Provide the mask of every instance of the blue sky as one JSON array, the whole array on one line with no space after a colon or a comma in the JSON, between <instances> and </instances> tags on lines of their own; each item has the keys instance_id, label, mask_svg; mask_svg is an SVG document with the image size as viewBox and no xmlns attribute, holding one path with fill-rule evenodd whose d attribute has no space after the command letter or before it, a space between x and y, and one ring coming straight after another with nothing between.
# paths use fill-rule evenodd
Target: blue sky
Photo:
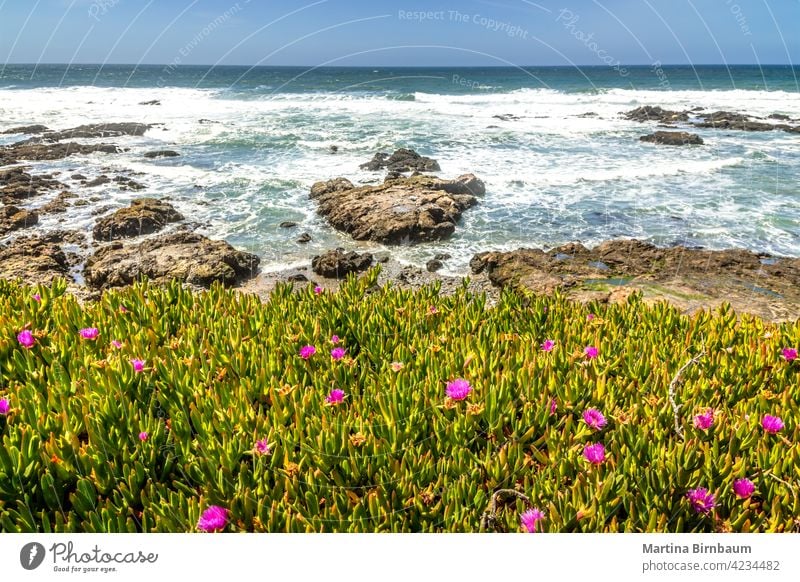
<instances>
[{"instance_id":1,"label":"blue sky","mask_svg":"<svg viewBox=\"0 0 800 582\"><path fill-rule=\"evenodd\" d=\"M579 65L676 63L744 63L779 64L800 63L800 0L495 0L423 1L417 0L67 0L0 0L0 61L11 63L100 63L317 65L325 63L333 65Z\"/></svg>"}]
</instances>

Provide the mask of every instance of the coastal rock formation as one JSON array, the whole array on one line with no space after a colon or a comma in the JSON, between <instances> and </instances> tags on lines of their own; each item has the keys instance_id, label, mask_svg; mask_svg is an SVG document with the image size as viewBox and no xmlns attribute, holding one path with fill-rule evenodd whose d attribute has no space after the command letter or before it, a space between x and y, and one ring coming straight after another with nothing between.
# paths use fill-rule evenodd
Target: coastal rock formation
<instances>
[{"instance_id":1,"label":"coastal rock formation","mask_svg":"<svg viewBox=\"0 0 800 582\"><path fill-rule=\"evenodd\" d=\"M38 214L34 211L27 210L12 206L7 205L0 207L0 236L12 231L19 230L33 226L37 224L39 219Z\"/></svg>"},{"instance_id":2,"label":"coastal rock formation","mask_svg":"<svg viewBox=\"0 0 800 582\"><path fill-rule=\"evenodd\" d=\"M612 240L590 249L578 243L571 243L546 252L539 249L521 249L509 252L491 252L475 255L470 264L473 274L485 273L493 284L502 287L523 288L539 294L561 290L576 299L612 300L640 290L650 299L665 299L689 312L701 308L714 307L726 301L742 312L754 313L771 320L797 318L800 314L800 259L771 257L739 249L716 251L680 247L662 248L639 240Z\"/></svg>"},{"instance_id":3,"label":"coastal rock formation","mask_svg":"<svg viewBox=\"0 0 800 582\"><path fill-rule=\"evenodd\" d=\"M149 159L164 158L178 157L181 155L177 152L172 150L158 150L154 151L145 152L144 157Z\"/></svg>"},{"instance_id":4,"label":"coastal rock formation","mask_svg":"<svg viewBox=\"0 0 800 582\"><path fill-rule=\"evenodd\" d=\"M345 253L342 249L337 249L326 252L322 255L313 257L312 262L312 270L317 274L324 277L340 279L345 278L348 274L360 272L367 270L372 264L374 258L372 254L366 253L360 254L356 252Z\"/></svg>"},{"instance_id":5,"label":"coastal rock formation","mask_svg":"<svg viewBox=\"0 0 800 582\"><path fill-rule=\"evenodd\" d=\"M70 139L108 138L126 136L143 136L146 131L150 129L152 125L140 123L99 123L97 124L88 124L60 131L54 131L43 133L41 139L54 142Z\"/></svg>"},{"instance_id":6,"label":"coastal rock formation","mask_svg":"<svg viewBox=\"0 0 800 582\"><path fill-rule=\"evenodd\" d=\"M38 161L62 159L72 155L85 155L97 152L106 153L120 153L122 149L112 144L94 144L88 145L71 142L46 144L40 143L21 142L0 148L0 165L9 165L21 160Z\"/></svg>"},{"instance_id":7,"label":"coastal rock formation","mask_svg":"<svg viewBox=\"0 0 800 582\"><path fill-rule=\"evenodd\" d=\"M27 284L50 284L56 277L67 277L70 266L68 259L61 247L64 237L64 233L51 233L45 236L25 237L20 237L4 245L0 245L0 278L14 280L19 278Z\"/></svg>"},{"instance_id":8,"label":"coastal rock formation","mask_svg":"<svg viewBox=\"0 0 800 582\"><path fill-rule=\"evenodd\" d=\"M642 106L625 113L624 117L629 120L640 122L655 121L665 124L671 124L677 122L683 122L688 121L689 117L687 112L670 111L657 106Z\"/></svg>"},{"instance_id":9,"label":"coastal rock formation","mask_svg":"<svg viewBox=\"0 0 800 582\"><path fill-rule=\"evenodd\" d=\"M60 193L52 200L38 209L42 214L59 213L67 212L67 209L70 205L67 200L77 198L77 195L71 192L65 190Z\"/></svg>"},{"instance_id":10,"label":"coastal rock formation","mask_svg":"<svg viewBox=\"0 0 800 582\"><path fill-rule=\"evenodd\" d=\"M27 134L30 135L37 134L50 131L49 128L43 125L30 125L28 126L24 126L16 127L0 132L0 135Z\"/></svg>"},{"instance_id":11,"label":"coastal rock formation","mask_svg":"<svg viewBox=\"0 0 800 582\"><path fill-rule=\"evenodd\" d=\"M7 169L0 170L0 201L6 204L13 204L19 201L36 196L55 189L67 189L66 185L56 180L49 174L33 175L28 172L29 168L17 166Z\"/></svg>"},{"instance_id":12,"label":"coastal rock formation","mask_svg":"<svg viewBox=\"0 0 800 582\"><path fill-rule=\"evenodd\" d=\"M749 116L737 113L722 111L718 111L713 113L703 116L703 121L695 124L696 127L704 128L729 129L747 131L772 131L778 129L784 129L785 126L762 122L752 120Z\"/></svg>"},{"instance_id":13,"label":"coastal rock formation","mask_svg":"<svg viewBox=\"0 0 800 582\"><path fill-rule=\"evenodd\" d=\"M418 176L389 180L380 185L356 187L343 177L313 185L310 198L317 200L319 213L326 218L334 228L347 233L357 240L369 240L392 244L439 240L449 237L454 232L456 224L464 210L474 205L485 190L483 182L470 173L453 180L444 180L436 177Z\"/></svg>"},{"instance_id":14,"label":"coastal rock formation","mask_svg":"<svg viewBox=\"0 0 800 582\"><path fill-rule=\"evenodd\" d=\"M689 145L700 145L704 144L704 140L700 136L686 132L658 131L654 133L640 137L640 141L666 145L678 146Z\"/></svg>"},{"instance_id":15,"label":"coastal rock formation","mask_svg":"<svg viewBox=\"0 0 800 582\"><path fill-rule=\"evenodd\" d=\"M179 232L157 237L132 246L126 245L118 241L101 248L89 258L84 269L84 276L89 285L102 289L129 285L144 277L157 282L165 282L175 279L200 287L209 287L215 280L230 286L251 277L256 273L260 260L256 255L236 250L225 241L212 240L198 234L187 232Z\"/></svg>"},{"instance_id":16,"label":"coastal rock formation","mask_svg":"<svg viewBox=\"0 0 800 582\"><path fill-rule=\"evenodd\" d=\"M427 157L422 156L413 150L404 148L396 150L392 155L383 152L375 154L372 160L364 164L360 165L360 168L369 171L378 171L386 168L389 172L427 172L440 171L441 169L437 161Z\"/></svg>"},{"instance_id":17,"label":"coastal rock formation","mask_svg":"<svg viewBox=\"0 0 800 582\"><path fill-rule=\"evenodd\" d=\"M129 207L123 208L97 222L93 230L94 240L109 241L154 233L159 231L167 225L185 219L182 215L176 211L172 205L152 198L143 198L133 201Z\"/></svg>"}]
</instances>

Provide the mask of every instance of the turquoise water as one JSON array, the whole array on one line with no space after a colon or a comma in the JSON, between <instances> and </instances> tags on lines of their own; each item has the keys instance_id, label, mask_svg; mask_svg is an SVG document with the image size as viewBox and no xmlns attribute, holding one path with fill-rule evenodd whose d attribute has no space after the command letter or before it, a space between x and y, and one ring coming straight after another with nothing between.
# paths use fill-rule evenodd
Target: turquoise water
<instances>
[{"instance_id":1,"label":"turquoise water","mask_svg":"<svg viewBox=\"0 0 800 582\"><path fill-rule=\"evenodd\" d=\"M138 194L169 198L203 232L260 254L267 269L304 261L310 255L333 246L379 250L379 245L352 242L320 221L306 193L314 181L344 175L356 183L382 180L382 174L361 171L357 166L377 152L407 146L439 160L445 178L472 171L488 184L482 203L468 212L450 241L391 250L399 260L421 265L439 251L454 255L447 267L451 273L466 273L468 260L477 251L533 246L551 247L576 239L590 245L612 237L639 237L662 245L685 244L714 248L741 247L787 255L800 255L800 135L781 132L755 133L697 129L707 144L701 147L672 148L640 143L638 138L656 127L622 120L619 113L647 103L680 110L698 107L739 111L762 117L778 112L800 120L799 70L788 67L663 67L628 67L626 76L606 68L528 68L524 69L382 68L336 69L128 66L8 66L0 73L0 129L36 122L58 129L99 121L137 121L162 124L141 138L113 140L131 149L118 157L91 156L38 164L43 169L97 174L106 170L139 172L148 189ZM91 228L98 210L108 211L129 203L132 194L99 187L90 206L72 208L66 216L43 216L42 228ZM181 158L153 161L142 158L144 151L163 148L178 149ZM305 230L315 239L306 246L293 242ZM291 232L277 227L285 219L301 223ZM20 136L0 136L0 143L10 143ZM45 197L29 202L33 208L49 201ZM497 117L510 114L520 119L505 122ZM140 105L156 98L160 106Z\"/></svg>"}]
</instances>

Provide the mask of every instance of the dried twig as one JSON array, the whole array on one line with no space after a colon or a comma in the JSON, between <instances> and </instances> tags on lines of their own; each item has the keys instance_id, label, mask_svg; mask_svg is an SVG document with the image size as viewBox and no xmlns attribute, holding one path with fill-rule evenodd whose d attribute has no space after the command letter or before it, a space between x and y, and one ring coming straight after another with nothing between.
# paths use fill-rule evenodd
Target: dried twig
<instances>
[{"instance_id":1,"label":"dried twig","mask_svg":"<svg viewBox=\"0 0 800 582\"><path fill-rule=\"evenodd\" d=\"M675 433L682 439L684 439L684 435L680 420L680 412L681 406L677 404L675 397L677 389L682 382L682 375L688 368L697 363L705 354L705 349L682 366L669 384L668 393L669 400L673 411Z\"/></svg>"},{"instance_id":2,"label":"dried twig","mask_svg":"<svg viewBox=\"0 0 800 582\"><path fill-rule=\"evenodd\" d=\"M511 498L524 500L527 505L531 505L530 499L525 495L515 490L509 489L501 489L494 492L487 509L483 514L481 518L481 531L494 531L497 518L497 511L498 501L504 504Z\"/></svg>"}]
</instances>

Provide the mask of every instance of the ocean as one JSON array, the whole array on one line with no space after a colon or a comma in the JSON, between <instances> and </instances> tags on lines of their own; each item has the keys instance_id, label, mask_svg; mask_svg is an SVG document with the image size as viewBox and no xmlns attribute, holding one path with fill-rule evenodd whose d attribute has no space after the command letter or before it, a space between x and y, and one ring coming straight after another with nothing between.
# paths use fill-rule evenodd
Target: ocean
<instances>
[{"instance_id":1,"label":"ocean","mask_svg":"<svg viewBox=\"0 0 800 582\"><path fill-rule=\"evenodd\" d=\"M680 110L696 108L742 112L761 117L777 113L800 119L800 69L787 66L683 66L607 68L339 68L50 65L7 65L0 69L0 130L38 122L59 130L87 123L132 121L159 124L144 136L107 140L130 149L121 155L94 155L33 164L37 170L89 174L129 171L148 188L135 193L97 187L86 197L91 204L71 207L66 215L41 215L40 229L91 229L99 213L125 206L134 198L147 195L169 200L200 232L260 255L265 271L306 263L310 256L337 246L370 251L385 250L380 244L354 242L319 219L307 194L313 182L343 176L354 182L382 181L383 175L358 169L377 152L409 147L440 162L442 178L472 172L485 181L488 190L478 206L467 210L454 236L447 241L388 249L401 262L423 266L435 253L450 253L444 274L464 275L475 252L532 247L550 248L574 240L590 246L611 238L634 237L662 245L687 245L718 249L736 247L800 257L800 134L696 129L706 145L680 148L641 143L638 138L654 130L656 122L641 124L623 119L619 114L645 104ZM144 159L144 151L173 148L182 156L163 160ZM313 240L305 246L294 242L300 232L309 232ZM20 136L0 136L0 145L19 141ZM279 228L282 221L300 222L297 229ZM50 197L36 197L27 206L44 205ZM158 107L141 103L158 99Z\"/></svg>"}]
</instances>

